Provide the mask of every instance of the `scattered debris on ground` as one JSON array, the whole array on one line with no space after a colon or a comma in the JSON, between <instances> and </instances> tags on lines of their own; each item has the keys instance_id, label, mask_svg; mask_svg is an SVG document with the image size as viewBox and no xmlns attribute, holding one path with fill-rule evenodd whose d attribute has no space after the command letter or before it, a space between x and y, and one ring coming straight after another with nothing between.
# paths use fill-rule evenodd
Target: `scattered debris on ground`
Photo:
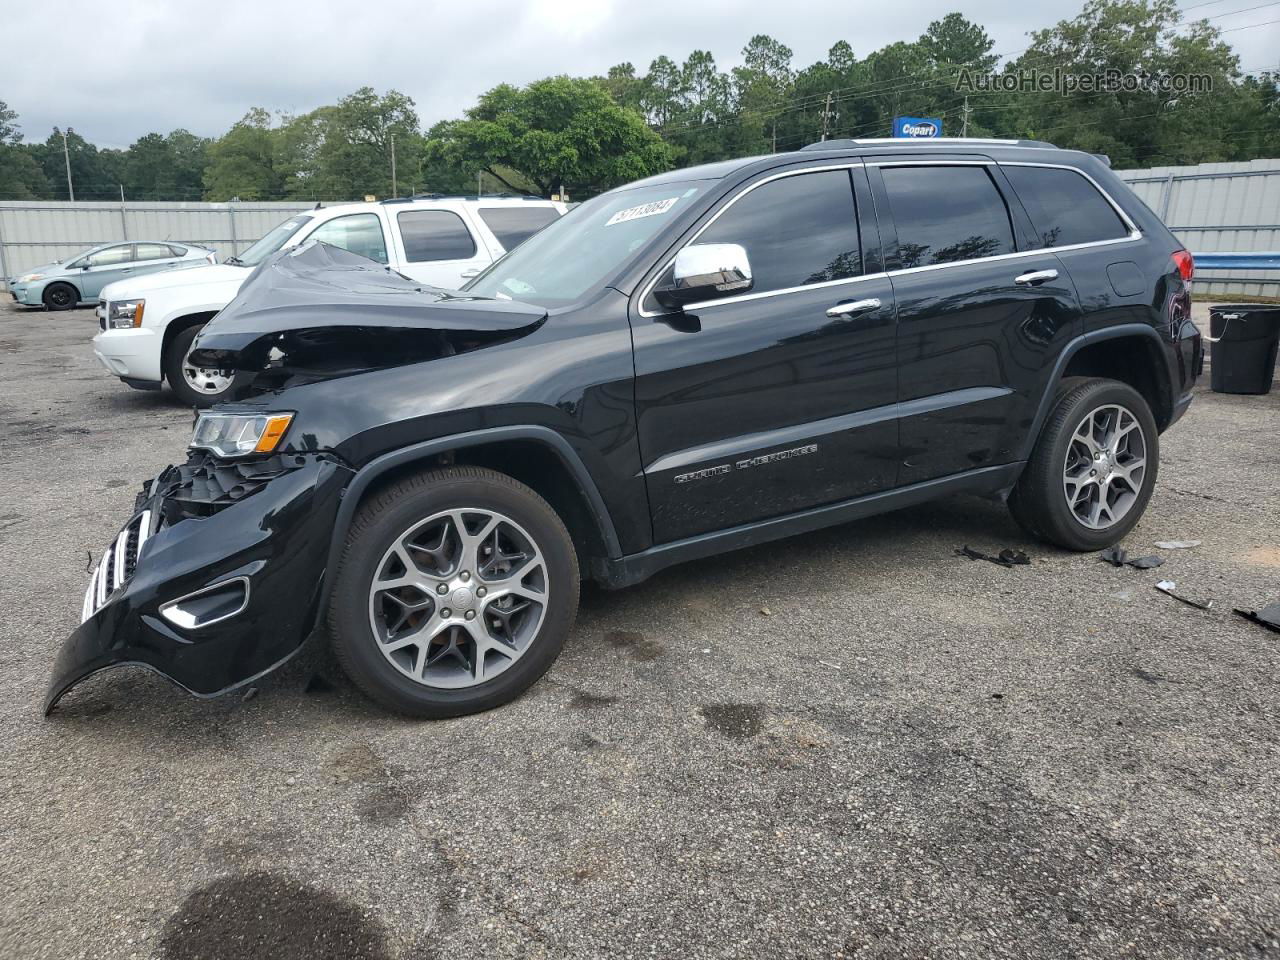
<instances>
[{"instance_id":1,"label":"scattered debris on ground","mask_svg":"<svg viewBox=\"0 0 1280 960\"><path fill-rule=\"evenodd\" d=\"M1126 550L1118 546L1114 546L1105 550L1100 554L1099 558L1117 568L1127 565L1137 569L1149 569L1161 566L1164 562L1164 558L1154 555L1133 558L1129 557Z\"/></svg>"},{"instance_id":2,"label":"scattered debris on ground","mask_svg":"<svg viewBox=\"0 0 1280 960\"><path fill-rule=\"evenodd\" d=\"M1168 550L1189 549L1200 546L1203 542L1200 540L1166 540L1164 541L1155 541L1155 547Z\"/></svg>"},{"instance_id":3,"label":"scattered debris on ground","mask_svg":"<svg viewBox=\"0 0 1280 960\"><path fill-rule=\"evenodd\" d=\"M1248 611L1238 608L1234 608L1233 612L1241 617L1267 629L1280 633L1280 601L1268 605L1257 611Z\"/></svg>"},{"instance_id":4,"label":"scattered debris on ground","mask_svg":"<svg viewBox=\"0 0 1280 960\"><path fill-rule=\"evenodd\" d=\"M1162 580L1155 585L1155 588L1181 602L1185 604L1200 610L1207 611L1212 609L1214 601L1211 599L1206 602L1200 602L1176 593L1176 582L1167 580Z\"/></svg>"},{"instance_id":5,"label":"scattered debris on ground","mask_svg":"<svg viewBox=\"0 0 1280 960\"><path fill-rule=\"evenodd\" d=\"M998 555L992 555L971 549L967 544L955 551L957 555L973 560L985 560L1000 566L1008 568L1021 565L1028 565L1032 562L1026 553L1008 548L1002 549Z\"/></svg>"}]
</instances>

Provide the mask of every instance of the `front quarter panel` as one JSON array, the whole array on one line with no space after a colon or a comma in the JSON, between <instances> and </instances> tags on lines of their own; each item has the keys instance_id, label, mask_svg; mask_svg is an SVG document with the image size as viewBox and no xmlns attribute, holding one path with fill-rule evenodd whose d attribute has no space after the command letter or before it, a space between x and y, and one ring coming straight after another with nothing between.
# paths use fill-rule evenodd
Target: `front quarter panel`
<instances>
[{"instance_id":1,"label":"front quarter panel","mask_svg":"<svg viewBox=\"0 0 1280 960\"><path fill-rule=\"evenodd\" d=\"M632 343L626 316L626 297L608 288L591 302L571 311L554 313L531 334L453 356L287 388L235 405L296 411L295 424L286 438L290 451L332 450L358 469L380 456L435 439L497 427L526 425L550 428L564 438L591 477L609 513L624 552L646 548L651 537L635 430Z\"/></svg>"}]
</instances>

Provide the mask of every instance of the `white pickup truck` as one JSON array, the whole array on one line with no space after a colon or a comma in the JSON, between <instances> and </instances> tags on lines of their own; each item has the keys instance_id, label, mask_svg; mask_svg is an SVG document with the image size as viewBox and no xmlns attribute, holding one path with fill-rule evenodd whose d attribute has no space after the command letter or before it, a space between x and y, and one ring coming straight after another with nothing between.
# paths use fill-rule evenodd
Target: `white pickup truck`
<instances>
[{"instance_id":1,"label":"white pickup truck","mask_svg":"<svg viewBox=\"0 0 1280 960\"><path fill-rule=\"evenodd\" d=\"M443 288L457 288L515 246L567 211L563 203L532 198L412 198L318 208L287 219L241 254L216 265L115 282L103 289L97 308L100 331L93 341L95 354L106 369L133 388L157 391L165 380L182 402L204 408L226 397L235 383L231 372L197 367L187 362L191 344L201 327L233 299L252 269L276 251L316 239L382 262L412 279Z\"/></svg>"}]
</instances>

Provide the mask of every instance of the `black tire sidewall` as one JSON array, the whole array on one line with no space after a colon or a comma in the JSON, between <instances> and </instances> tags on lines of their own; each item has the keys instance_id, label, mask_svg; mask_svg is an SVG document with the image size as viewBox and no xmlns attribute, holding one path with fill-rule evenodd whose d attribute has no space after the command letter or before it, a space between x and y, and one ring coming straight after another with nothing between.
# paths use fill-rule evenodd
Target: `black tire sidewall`
<instances>
[{"instance_id":1,"label":"black tire sidewall","mask_svg":"<svg viewBox=\"0 0 1280 960\"><path fill-rule=\"evenodd\" d=\"M237 384L237 378L233 378L227 389L217 394L205 394L192 389L186 382L182 372L182 364L193 340L203 328L204 324L195 324L180 331L170 340L163 358L163 371L170 388L184 405L197 407L203 409L221 401L231 399L234 395Z\"/></svg>"},{"instance_id":2,"label":"black tire sidewall","mask_svg":"<svg viewBox=\"0 0 1280 960\"><path fill-rule=\"evenodd\" d=\"M403 483L360 508L338 567L329 604L330 634L337 658L359 688L387 707L410 716L433 718L464 715L497 707L516 698L544 674L557 657L576 616L579 584L577 561L569 535L551 507L532 491L498 474L505 483L466 474L480 473L476 468L453 468L422 475L419 483L407 489ZM377 648L368 620L369 593L375 569L394 539L431 514L459 507L489 509L510 517L534 538L546 562L549 598L543 622L528 651L492 680L464 689L431 688L413 681L394 668Z\"/></svg>"},{"instance_id":3,"label":"black tire sidewall","mask_svg":"<svg viewBox=\"0 0 1280 960\"><path fill-rule=\"evenodd\" d=\"M55 283L49 285L42 294L42 301L47 309L51 311L63 311L75 308L79 302L78 292L67 283ZM58 290L64 290L68 291L70 298L68 302L63 304L56 304L51 301L51 294Z\"/></svg>"},{"instance_id":4,"label":"black tire sidewall","mask_svg":"<svg viewBox=\"0 0 1280 960\"><path fill-rule=\"evenodd\" d=\"M1044 490L1025 491L1032 508L1043 512L1040 529L1048 538L1062 546L1081 551L1103 549L1122 540L1141 519L1153 493L1159 470L1159 434L1154 418L1144 398L1133 388L1117 381L1096 380L1082 386L1063 397L1049 427L1040 439L1045 449L1037 448L1035 456L1044 458L1037 473L1037 482L1046 485ZM1088 412L1110 404L1117 404L1129 410L1138 419L1145 445L1147 466L1138 500L1119 522L1103 530L1093 530L1080 523L1068 506L1062 486L1062 471L1074 431Z\"/></svg>"}]
</instances>

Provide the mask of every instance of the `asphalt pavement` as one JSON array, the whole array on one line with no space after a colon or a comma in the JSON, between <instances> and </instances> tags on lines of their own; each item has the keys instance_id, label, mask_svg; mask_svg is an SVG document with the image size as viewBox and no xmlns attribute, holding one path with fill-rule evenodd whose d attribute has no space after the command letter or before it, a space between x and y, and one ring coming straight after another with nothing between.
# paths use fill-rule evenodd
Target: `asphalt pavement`
<instances>
[{"instance_id":1,"label":"asphalt pavement","mask_svg":"<svg viewBox=\"0 0 1280 960\"><path fill-rule=\"evenodd\" d=\"M199 702L152 675L122 668L77 687L50 720L39 707L57 646L77 624L87 565L127 518L139 483L183 455L192 417L167 394L135 392L108 376L92 358L93 313L0 309L0 740L0 956L7 958L734 958L797 957L954 958L1280 957L1280 637L1230 613L1280 599L1280 390L1264 398L1199 394L1184 420L1163 437L1160 479L1147 515L1123 545L1133 554L1163 554L1158 570L1121 569L1029 540L996 503L963 497L669 570L626 592L586 591L577 627L549 675L518 702L484 715L428 724L389 717L356 693L320 643L250 695ZM959 547L1026 550L1034 562L1010 569L956 556ZM1215 607L1202 613L1153 589L1162 578ZM1164 539L1204 541L1190 550L1157 550Z\"/></svg>"}]
</instances>

